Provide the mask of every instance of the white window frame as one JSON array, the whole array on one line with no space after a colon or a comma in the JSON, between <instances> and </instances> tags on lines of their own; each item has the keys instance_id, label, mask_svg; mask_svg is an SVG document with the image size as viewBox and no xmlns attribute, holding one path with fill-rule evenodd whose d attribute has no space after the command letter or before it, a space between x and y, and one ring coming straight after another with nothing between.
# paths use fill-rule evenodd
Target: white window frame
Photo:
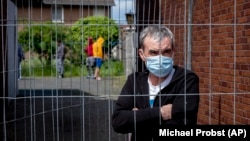
<instances>
[{"instance_id":1,"label":"white window frame","mask_svg":"<svg viewBox=\"0 0 250 141\"><path fill-rule=\"evenodd\" d=\"M53 5L52 8L52 22L55 23L64 23L64 10L62 5ZM60 15L62 17L54 16L57 14L58 16L57 12L61 12Z\"/></svg>"}]
</instances>

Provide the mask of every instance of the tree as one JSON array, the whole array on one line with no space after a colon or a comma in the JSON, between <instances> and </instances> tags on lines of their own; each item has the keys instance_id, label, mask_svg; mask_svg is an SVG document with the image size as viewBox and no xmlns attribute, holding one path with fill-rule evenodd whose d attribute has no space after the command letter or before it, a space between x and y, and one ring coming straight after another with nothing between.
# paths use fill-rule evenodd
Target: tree
<instances>
[{"instance_id":1,"label":"tree","mask_svg":"<svg viewBox=\"0 0 250 141\"><path fill-rule=\"evenodd\" d=\"M22 30L18 33L18 40L19 42L23 47L25 51L31 51L37 53L39 56L39 60L43 63L50 64L52 58L55 53L57 43L56 42L57 39L61 39L63 41L66 37L68 29L64 26L60 24L55 24L51 22L45 22L47 23L38 24L34 24L36 23L27 26Z\"/></svg>"},{"instance_id":2,"label":"tree","mask_svg":"<svg viewBox=\"0 0 250 141\"><path fill-rule=\"evenodd\" d=\"M92 37L94 41L101 36L103 37L105 41L104 52L110 51L111 50L109 44L113 42L118 40L119 33L118 30L118 26L115 21L107 17L103 16L90 16L85 18L81 18L75 22L71 28L70 32L70 36L68 36L67 40L68 46L72 47L73 53L80 53L84 49L87 44L87 38ZM76 55L72 56L74 61L78 61L80 60L79 56L83 56L79 54L80 55L74 56Z\"/></svg>"},{"instance_id":3,"label":"tree","mask_svg":"<svg viewBox=\"0 0 250 141\"><path fill-rule=\"evenodd\" d=\"M47 64L50 64L52 58L55 53L56 49L56 39L61 39L66 45L69 52L67 56L70 62L76 65L82 62L81 60L83 56L83 50L87 43L87 38L92 37L95 41L98 37L102 36L105 40L104 48L104 52L110 51L111 44L118 40L118 27L114 20L107 17L101 16L89 16L91 17L81 18L74 23L71 27L64 26L63 24L54 23L50 22L40 23L39 24L33 23L28 25L22 30L17 34L19 34L18 41L23 47L25 51L29 50L38 54L41 62L44 63L44 59Z\"/></svg>"}]
</instances>

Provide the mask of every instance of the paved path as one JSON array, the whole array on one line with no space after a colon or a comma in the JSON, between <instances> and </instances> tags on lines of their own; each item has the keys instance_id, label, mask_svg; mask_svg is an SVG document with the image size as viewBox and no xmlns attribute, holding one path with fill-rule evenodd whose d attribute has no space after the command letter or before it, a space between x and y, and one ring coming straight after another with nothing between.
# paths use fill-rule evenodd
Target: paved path
<instances>
[{"instance_id":1,"label":"paved path","mask_svg":"<svg viewBox=\"0 0 250 141\"><path fill-rule=\"evenodd\" d=\"M120 77L103 78L103 79L98 81L93 79L88 79L84 77L82 77L62 78L62 79L54 77L36 77L32 78L24 78L18 81L18 88L21 90L25 89L28 90L39 90L37 89L44 90L81 90L82 92L86 92L95 95L106 96L111 98L115 98L119 95L121 88L122 87L124 83L124 79Z\"/></svg>"},{"instance_id":2,"label":"paved path","mask_svg":"<svg viewBox=\"0 0 250 141\"><path fill-rule=\"evenodd\" d=\"M114 103L119 93L124 81L119 78L105 78L99 81L91 79L87 79L82 77L66 78L60 79L53 77L37 77L35 78L24 78L18 81L19 93L19 97L13 100L9 103L7 120L6 129L8 141L16 141L16 139L24 141L33 141L31 140L42 141L46 140L53 141L51 140L78 141L127 141L127 134L119 134L114 131L111 124L111 115L114 108ZM33 96L31 97L22 96L28 94Z\"/></svg>"}]
</instances>

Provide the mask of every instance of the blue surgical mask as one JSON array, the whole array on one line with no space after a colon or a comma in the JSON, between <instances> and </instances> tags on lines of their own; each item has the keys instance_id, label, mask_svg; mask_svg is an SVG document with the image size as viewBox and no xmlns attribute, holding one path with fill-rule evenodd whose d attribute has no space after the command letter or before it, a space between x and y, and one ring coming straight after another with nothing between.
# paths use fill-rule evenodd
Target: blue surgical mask
<instances>
[{"instance_id":1,"label":"blue surgical mask","mask_svg":"<svg viewBox=\"0 0 250 141\"><path fill-rule=\"evenodd\" d=\"M172 70L173 66L173 59L171 57L167 57L160 55L156 56L150 57L146 57L146 66L148 70L156 76L160 77L164 77L168 75L169 75Z\"/></svg>"}]
</instances>

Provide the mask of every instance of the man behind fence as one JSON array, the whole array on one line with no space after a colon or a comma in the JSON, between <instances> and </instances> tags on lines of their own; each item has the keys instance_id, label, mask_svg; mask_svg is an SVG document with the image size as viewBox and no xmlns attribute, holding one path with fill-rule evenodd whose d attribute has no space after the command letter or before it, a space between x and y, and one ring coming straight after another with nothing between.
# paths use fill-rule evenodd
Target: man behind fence
<instances>
[{"instance_id":1,"label":"man behind fence","mask_svg":"<svg viewBox=\"0 0 250 141\"><path fill-rule=\"evenodd\" d=\"M175 51L174 44L174 36L170 30L164 26L158 25L146 27L140 34L140 46L139 53L140 57L145 64L147 69L145 72L136 72L129 75L117 101L115 107L112 117L112 126L116 132L126 134L131 132L131 141L146 141L159 140L159 128L163 126L170 127L170 125L196 125L199 102L199 78L195 73L175 65L173 60Z\"/></svg>"}]
</instances>

